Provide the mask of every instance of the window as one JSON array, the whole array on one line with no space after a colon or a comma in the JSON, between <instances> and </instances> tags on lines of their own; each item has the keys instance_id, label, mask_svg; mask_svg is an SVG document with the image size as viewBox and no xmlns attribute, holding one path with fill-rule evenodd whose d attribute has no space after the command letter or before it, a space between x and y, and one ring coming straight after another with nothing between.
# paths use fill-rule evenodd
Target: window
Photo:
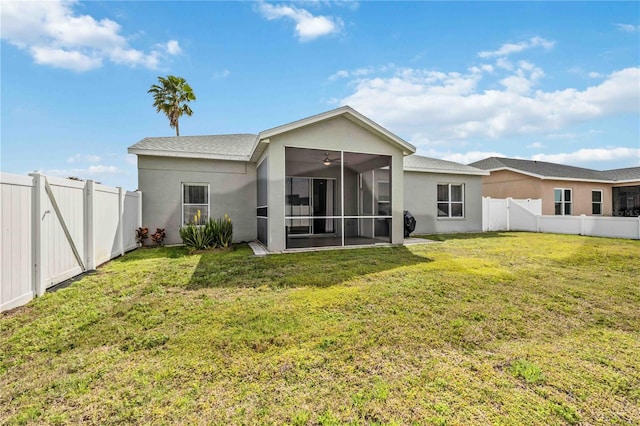
<instances>
[{"instance_id":1,"label":"window","mask_svg":"<svg viewBox=\"0 0 640 426\"><path fill-rule=\"evenodd\" d=\"M209 185L200 183L183 183L183 203L182 210L183 214L182 219L182 224L194 223L203 224L209 219ZM199 221L197 218L199 211L200 213Z\"/></svg>"},{"instance_id":2,"label":"window","mask_svg":"<svg viewBox=\"0 0 640 426\"><path fill-rule=\"evenodd\" d=\"M572 215L572 189L556 188L554 191L555 215Z\"/></svg>"},{"instance_id":3,"label":"window","mask_svg":"<svg viewBox=\"0 0 640 426\"><path fill-rule=\"evenodd\" d=\"M603 214L602 207L602 198L603 200L602 190L592 190L592 215L601 215Z\"/></svg>"},{"instance_id":4,"label":"window","mask_svg":"<svg viewBox=\"0 0 640 426\"><path fill-rule=\"evenodd\" d=\"M464 184L438 184L437 189L437 217L461 218L464 217Z\"/></svg>"},{"instance_id":5,"label":"window","mask_svg":"<svg viewBox=\"0 0 640 426\"><path fill-rule=\"evenodd\" d=\"M391 215L390 200L390 192L389 181L381 181L378 181L377 200L378 205L377 214L383 216L387 216Z\"/></svg>"}]
</instances>

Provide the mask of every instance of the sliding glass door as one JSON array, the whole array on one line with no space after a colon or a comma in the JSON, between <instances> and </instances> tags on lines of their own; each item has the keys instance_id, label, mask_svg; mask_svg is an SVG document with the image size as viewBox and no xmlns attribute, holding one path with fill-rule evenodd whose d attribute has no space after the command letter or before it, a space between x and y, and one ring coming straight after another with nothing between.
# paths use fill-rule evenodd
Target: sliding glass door
<instances>
[{"instance_id":1,"label":"sliding glass door","mask_svg":"<svg viewBox=\"0 0 640 426\"><path fill-rule=\"evenodd\" d=\"M335 234L335 228L336 204L335 200L336 192L336 180L327 178L291 177L286 178L286 209L285 214L288 218L288 235L304 235Z\"/></svg>"}]
</instances>

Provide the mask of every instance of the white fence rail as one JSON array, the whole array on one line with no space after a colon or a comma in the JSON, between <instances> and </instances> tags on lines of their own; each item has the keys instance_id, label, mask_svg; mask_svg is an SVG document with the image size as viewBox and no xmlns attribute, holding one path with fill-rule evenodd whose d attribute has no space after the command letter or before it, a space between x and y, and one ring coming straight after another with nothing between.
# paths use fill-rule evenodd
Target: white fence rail
<instances>
[{"instance_id":1,"label":"white fence rail","mask_svg":"<svg viewBox=\"0 0 640 426\"><path fill-rule=\"evenodd\" d=\"M84 182L46 176L36 173L26 176L0 173L1 266L0 299L0 311L23 305L37 295L41 295L50 287L136 248L135 231L141 224L141 193L124 191L120 188L109 187L89 181Z\"/></svg>"},{"instance_id":2,"label":"white fence rail","mask_svg":"<svg viewBox=\"0 0 640 426\"><path fill-rule=\"evenodd\" d=\"M569 234L634 239L640 239L640 217L610 217L581 215L577 216L563 216L541 215L536 203L525 203L521 200L508 199L492 199L488 197L483 197L483 231L522 231Z\"/></svg>"}]
</instances>

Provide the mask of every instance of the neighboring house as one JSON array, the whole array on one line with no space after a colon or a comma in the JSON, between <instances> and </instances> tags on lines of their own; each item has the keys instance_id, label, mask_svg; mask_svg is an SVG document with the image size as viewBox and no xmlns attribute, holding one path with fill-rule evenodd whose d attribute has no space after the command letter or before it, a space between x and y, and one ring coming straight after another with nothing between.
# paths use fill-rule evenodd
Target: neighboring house
<instances>
[{"instance_id":1,"label":"neighboring house","mask_svg":"<svg viewBox=\"0 0 640 426\"><path fill-rule=\"evenodd\" d=\"M482 189L483 196L495 198L527 198L542 199L542 215L575 215L640 216L640 167L601 171L546 162L506 158L491 157L469 165L490 172L490 175L483 178Z\"/></svg>"},{"instance_id":2,"label":"neighboring house","mask_svg":"<svg viewBox=\"0 0 640 426\"><path fill-rule=\"evenodd\" d=\"M181 243L178 227L190 222L199 210L203 220L229 215L234 221L234 241L260 240L271 251L299 248L327 246L362 245L381 243L402 244L404 232L403 210L409 209L416 218L418 233L482 231L481 178L486 172L459 164L410 155L416 151L413 146L351 108L346 106L264 131L257 135L249 134L145 138L129 148L129 152L138 156L138 184L143 196L143 222L145 226L166 228L166 243Z\"/></svg>"}]
</instances>

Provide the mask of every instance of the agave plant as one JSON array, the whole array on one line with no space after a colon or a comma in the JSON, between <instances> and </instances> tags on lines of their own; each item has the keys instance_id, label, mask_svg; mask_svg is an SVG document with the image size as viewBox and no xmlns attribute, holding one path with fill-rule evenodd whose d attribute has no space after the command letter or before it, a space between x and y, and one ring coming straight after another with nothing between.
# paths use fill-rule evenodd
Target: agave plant
<instances>
[{"instance_id":1,"label":"agave plant","mask_svg":"<svg viewBox=\"0 0 640 426\"><path fill-rule=\"evenodd\" d=\"M225 247L225 248L230 246L232 241L233 233L233 225L230 217L226 213L223 218L218 219L218 225L219 229L218 233L219 237L219 242L220 246Z\"/></svg>"}]
</instances>

